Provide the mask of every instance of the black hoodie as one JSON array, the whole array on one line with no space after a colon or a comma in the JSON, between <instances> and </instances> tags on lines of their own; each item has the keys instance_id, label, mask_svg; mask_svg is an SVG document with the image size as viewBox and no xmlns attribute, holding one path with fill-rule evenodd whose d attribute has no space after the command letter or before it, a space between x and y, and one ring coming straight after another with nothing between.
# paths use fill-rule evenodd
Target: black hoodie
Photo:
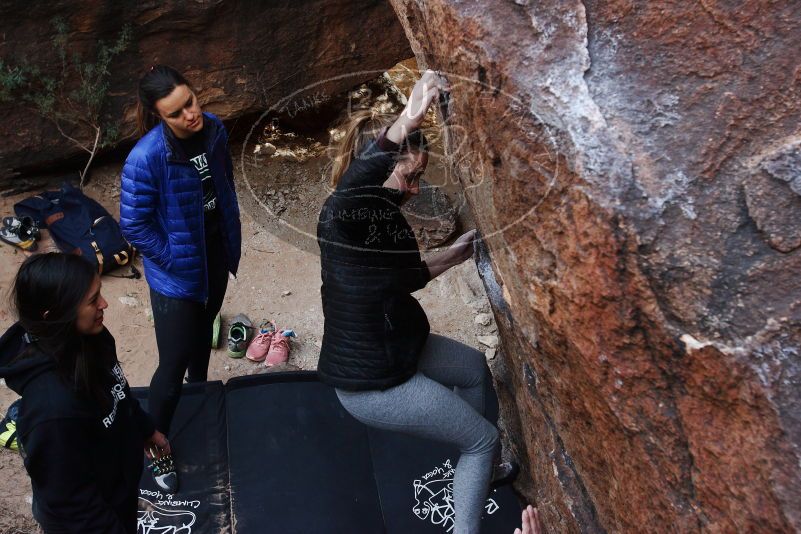
<instances>
[{"instance_id":1,"label":"black hoodie","mask_svg":"<svg viewBox=\"0 0 801 534\"><path fill-rule=\"evenodd\" d=\"M58 374L54 359L26 342L23 329L17 322L0 339L0 375L11 389L22 396L17 427L26 469L31 479L34 502L34 515L46 532L127 534L136 532L136 510L138 498L138 485L143 465L143 441L154 432L154 424L131 395L129 387L117 360L114 339L105 328L98 336L101 345L115 354L108 375L109 402L107 408L100 409L97 402L78 395Z\"/></svg>"}]
</instances>

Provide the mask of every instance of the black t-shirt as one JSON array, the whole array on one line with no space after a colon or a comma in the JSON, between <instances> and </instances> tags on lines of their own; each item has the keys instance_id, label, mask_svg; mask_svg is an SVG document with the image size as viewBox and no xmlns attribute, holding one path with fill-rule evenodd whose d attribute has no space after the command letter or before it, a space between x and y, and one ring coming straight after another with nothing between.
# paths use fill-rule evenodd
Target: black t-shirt
<instances>
[{"instance_id":1,"label":"black t-shirt","mask_svg":"<svg viewBox=\"0 0 801 534\"><path fill-rule=\"evenodd\" d=\"M188 138L179 140L189 161L199 173L203 192L203 199L204 221L206 228L206 232L218 230L218 221L217 196L212 177L211 170L209 166L206 151L206 140L203 130L193 135Z\"/></svg>"}]
</instances>

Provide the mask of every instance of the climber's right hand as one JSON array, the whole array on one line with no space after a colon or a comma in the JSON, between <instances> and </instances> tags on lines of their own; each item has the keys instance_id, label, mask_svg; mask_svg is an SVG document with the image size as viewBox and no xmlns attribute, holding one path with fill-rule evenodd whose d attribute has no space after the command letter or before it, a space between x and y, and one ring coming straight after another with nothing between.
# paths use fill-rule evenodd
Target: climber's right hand
<instances>
[{"instance_id":1,"label":"climber's right hand","mask_svg":"<svg viewBox=\"0 0 801 534\"><path fill-rule=\"evenodd\" d=\"M387 132L386 136L388 140L399 144L410 133L420 127L430 106L438 97L441 92L450 90L444 77L432 70L426 70L414 86L403 111Z\"/></svg>"}]
</instances>

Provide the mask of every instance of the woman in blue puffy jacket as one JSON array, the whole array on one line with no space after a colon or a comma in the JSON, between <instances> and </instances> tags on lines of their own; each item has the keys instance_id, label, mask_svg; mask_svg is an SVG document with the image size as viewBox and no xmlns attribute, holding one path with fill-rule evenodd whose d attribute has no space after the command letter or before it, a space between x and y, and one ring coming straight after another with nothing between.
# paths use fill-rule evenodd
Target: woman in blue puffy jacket
<instances>
[{"instance_id":1,"label":"woman in blue puffy jacket","mask_svg":"<svg viewBox=\"0 0 801 534\"><path fill-rule=\"evenodd\" d=\"M211 113L203 113L190 83L178 72L168 66L158 65L151 68L139 81L137 119L141 138L130 153L123 167L120 218L123 233L144 258L145 274L149 285L160 362L150 384L149 409L158 430L169 436L170 425L180 394L184 374L188 382L201 382L207 379L213 322L222 305L229 273L236 274L241 251L241 227L227 133L221 121ZM168 462L153 470L157 481L167 492L177 490L177 474Z\"/></svg>"}]
</instances>

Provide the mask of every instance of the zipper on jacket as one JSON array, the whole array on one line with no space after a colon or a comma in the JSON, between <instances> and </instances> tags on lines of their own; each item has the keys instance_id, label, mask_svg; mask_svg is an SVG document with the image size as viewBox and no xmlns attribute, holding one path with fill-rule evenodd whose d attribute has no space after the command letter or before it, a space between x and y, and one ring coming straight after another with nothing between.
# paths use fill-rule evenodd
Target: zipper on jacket
<instances>
[{"instance_id":1,"label":"zipper on jacket","mask_svg":"<svg viewBox=\"0 0 801 534\"><path fill-rule=\"evenodd\" d=\"M201 234L202 236L201 241L203 253L203 268L205 277L204 298L204 306L208 304L210 290L209 287L208 264L208 252L206 248L205 235L205 223L204 200L202 187L202 183L200 183L201 191L200 214L201 212Z\"/></svg>"},{"instance_id":2,"label":"zipper on jacket","mask_svg":"<svg viewBox=\"0 0 801 534\"><path fill-rule=\"evenodd\" d=\"M203 266L205 278L204 295L204 305L208 305L209 295L208 266L207 250L205 240L205 216L203 198L202 182L200 186L201 201L200 205L202 246ZM219 129L214 139L209 144L205 146L206 150L207 158L212 154L212 150L217 144L222 134ZM187 165L196 172L198 171L189 160L172 159L172 163ZM228 238L227 231L223 228L224 224L219 213L220 218L220 222L222 232L225 236L226 241ZM163 139L163 142L167 143L166 139ZM215 175L212 173L212 181ZM229 149L225 146L225 150Z\"/></svg>"},{"instance_id":3,"label":"zipper on jacket","mask_svg":"<svg viewBox=\"0 0 801 534\"><path fill-rule=\"evenodd\" d=\"M200 204L201 226L201 241L202 259L204 274L204 282L203 301L204 305L207 305L209 298L208 266L207 253L205 239L205 216L204 209L202 185L198 179L198 184L200 188L201 201ZM193 164L188 161L175 161L172 163L188 166L197 173L197 171Z\"/></svg>"},{"instance_id":4,"label":"zipper on jacket","mask_svg":"<svg viewBox=\"0 0 801 534\"><path fill-rule=\"evenodd\" d=\"M386 323L387 323L390 329L390 330L394 330L394 328L389 318L389 316L386 312L384 315Z\"/></svg>"},{"instance_id":5,"label":"zipper on jacket","mask_svg":"<svg viewBox=\"0 0 801 534\"><path fill-rule=\"evenodd\" d=\"M200 196L201 200L200 204L202 245L203 255L203 268L205 277L204 306L208 304L210 291L208 268L208 252L205 240L205 207L204 200L205 200L202 183L202 179L198 172L198 177L201 178L198 182L200 189ZM214 139L210 139L210 143L205 146L207 160L211 160L212 150L216 144L221 135L220 129L218 130ZM222 220L218 211L218 216L220 219L219 224L222 225ZM193 164L189 165L197 172ZM212 181L214 180L214 173L211 174ZM211 167L208 171L211 173Z\"/></svg>"},{"instance_id":6,"label":"zipper on jacket","mask_svg":"<svg viewBox=\"0 0 801 534\"><path fill-rule=\"evenodd\" d=\"M218 208L217 215L219 228L222 238L225 242L226 252L230 255L231 244L229 234L225 225L225 221L222 213L221 202L219 202L220 193L219 192L218 184L214 183L215 190L218 200ZM205 217L203 191L201 181L201 210L203 225L203 245L205 265L206 281L206 293L205 304L208 304L210 289L208 279L208 252L206 248L205 237ZM209 162L212 158L213 150L222 136L222 129L220 129L213 140L206 146L206 152ZM228 189L229 194L234 198L234 202L237 202L235 195L228 184L225 174L227 170L225 164L223 166L223 180L224 184ZM226 278L230 272L229 258L226 258L227 269L226 270ZM215 179L219 180L219 176L211 172L212 183ZM229 150L226 145L223 150Z\"/></svg>"}]
</instances>

